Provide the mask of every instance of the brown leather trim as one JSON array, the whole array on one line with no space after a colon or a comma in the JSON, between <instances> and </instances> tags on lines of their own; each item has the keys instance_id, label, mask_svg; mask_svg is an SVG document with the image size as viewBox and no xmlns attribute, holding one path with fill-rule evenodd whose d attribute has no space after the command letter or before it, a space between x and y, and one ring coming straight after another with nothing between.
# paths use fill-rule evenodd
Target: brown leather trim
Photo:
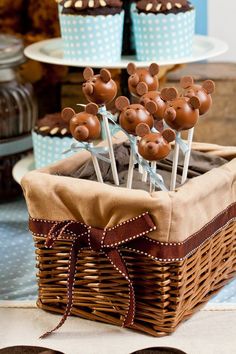
<instances>
[{"instance_id":1,"label":"brown leather trim","mask_svg":"<svg viewBox=\"0 0 236 354\"><path fill-rule=\"evenodd\" d=\"M132 240L128 237L125 244L121 243L120 248L125 249L132 250L138 253L143 254L151 258L167 262L172 261L178 261L182 260L199 248L204 242L217 234L223 228L228 224L236 219L236 203L233 203L219 214L201 229L183 242L179 243L163 243L156 241L144 236ZM36 235L48 236L48 232L52 226L56 221L39 220L30 218L29 226L31 231ZM76 232L76 227L75 222L73 231Z\"/></svg>"}]
</instances>

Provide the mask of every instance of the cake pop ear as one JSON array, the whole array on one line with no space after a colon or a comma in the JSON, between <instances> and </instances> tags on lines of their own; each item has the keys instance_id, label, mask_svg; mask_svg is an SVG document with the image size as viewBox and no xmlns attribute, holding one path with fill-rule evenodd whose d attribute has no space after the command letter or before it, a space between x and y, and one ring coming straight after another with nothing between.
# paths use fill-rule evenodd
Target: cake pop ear
<instances>
[{"instance_id":1,"label":"cake pop ear","mask_svg":"<svg viewBox=\"0 0 236 354\"><path fill-rule=\"evenodd\" d=\"M165 101L170 101L175 100L178 96L178 90L177 92L176 88L172 87L173 88L166 88L162 89L161 94L161 98Z\"/></svg>"},{"instance_id":2,"label":"cake pop ear","mask_svg":"<svg viewBox=\"0 0 236 354\"><path fill-rule=\"evenodd\" d=\"M61 113L61 116L63 120L64 121L68 123L75 115L76 114L74 110L72 108L68 107L66 108L64 108Z\"/></svg>"},{"instance_id":3,"label":"cake pop ear","mask_svg":"<svg viewBox=\"0 0 236 354\"><path fill-rule=\"evenodd\" d=\"M137 69L135 64L133 63L129 63L127 67L127 71L129 75L132 75L136 73Z\"/></svg>"},{"instance_id":4,"label":"cake pop ear","mask_svg":"<svg viewBox=\"0 0 236 354\"><path fill-rule=\"evenodd\" d=\"M129 79L129 84L130 82L131 86L136 87L138 85L139 81L139 77L137 73L133 74L132 74Z\"/></svg>"},{"instance_id":5,"label":"cake pop ear","mask_svg":"<svg viewBox=\"0 0 236 354\"><path fill-rule=\"evenodd\" d=\"M189 104L195 109L199 109L201 105L199 98L196 96L192 96L189 100Z\"/></svg>"},{"instance_id":6,"label":"cake pop ear","mask_svg":"<svg viewBox=\"0 0 236 354\"><path fill-rule=\"evenodd\" d=\"M158 132L162 132L164 129L164 127L163 120L154 120L154 127Z\"/></svg>"},{"instance_id":7,"label":"cake pop ear","mask_svg":"<svg viewBox=\"0 0 236 354\"><path fill-rule=\"evenodd\" d=\"M145 105L145 107L149 113L154 114L157 112L158 107L156 102L149 100L151 101L148 101Z\"/></svg>"},{"instance_id":8,"label":"cake pop ear","mask_svg":"<svg viewBox=\"0 0 236 354\"><path fill-rule=\"evenodd\" d=\"M135 131L137 136L141 137L141 138L150 133L151 131L150 132L150 127L145 123L141 123L137 125Z\"/></svg>"},{"instance_id":9,"label":"cake pop ear","mask_svg":"<svg viewBox=\"0 0 236 354\"><path fill-rule=\"evenodd\" d=\"M181 87L184 89L186 89L193 85L194 85L194 81L193 77L189 76L185 76L181 78L180 83Z\"/></svg>"},{"instance_id":10,"label":"cake pop ear","mask_svg":"<svg viewBox=\"0 0 236 354\"><path fill-rule=\"evenodd\" d=\"M209 94L210 94L214 93L215 89L215 83L211 80L207 80L203 82L202 86L205 91Z\"/></svg>"},{"instance_id":11,"label":"cake pop ear","mask_svg":"<svg viewBox=\"0 0 236 354\"><path fill-rule=\"evenodd\" d=\"M164 114L164 118L165 120L174 121L176 117L176 112L174 108L173 107L169 107L165 112Z\"/></svg>"},{"instance_id":12,"label":"cake pop ear","mask_svg":"<svg viewBox=\"0 0 236 354\"><path fill-rule=\"evenodd\" d=\"M100 72L100 76L103 82L108 83L111 79L111 73L106 69L101 69Z\"/></svg>"},{"instance_id":13,"label":"cake pop ear","mask_svg":"<svg viewBox=\"0 0 236 354\"><path fill-rule=\"evenodd\" d=\"M88 67L86 67L83 72L83 76L86 81L90 80L94 75L94 72L92 68Z\"/></svg>"},{"instance_id":14,"label":"cake pop ear","mask_svg":"<svg viewBox=\"0 0 236 354\"><path fill-rule=\"evenodd\" d=\"M130 102L128 98L124 96L121 96L117 98L115 102L115 106L119 111L123 111L124 109L130 105Z\"/></svg>"},{"instance_id":15,"label":"cake pop ear","mask_svg":"<svg viewBox=\"0 0 236 354\"><path fill-rule=\"evenodd\" d=\"M141 82L139 83L138 84L136 90L139 96L142 96L148 92L148 87L146 83L142 82Z\"/></svg>"},{"instance_id":16,"label":"cake pop ear","mask_svg":"<svg viewBox=\"0 0 236 354\"><path fill-rule=\"evenodd\" d=\"M87 105L85 109L86 112L90 114L95 116L96 114L97 116L98 110L98 106L94 103L91 103L87 104Z\"/></svg>"},{"instance_id":17,"label":"cake pop ear","mask_svg":"<svg viewBox=\"0 0 236 354\"><path fill-rule=\"evenodd\" d=\"M158 64L154 63L152 63L149 67L149 73L153 76L157 75L158 74L160 69Z\"/></svg>"},{"instance_id":18,"label":"cake pop ear","mask_svg":"<svg viewBox=\"0 0 236 354\"><path fill-rule=\"evenodd\" d=\"M162 135L165 140L169 143L175 140L176 136L176 134L172 129L166 128L168 129L163 130Z\"/></svg>"}]
</instances>

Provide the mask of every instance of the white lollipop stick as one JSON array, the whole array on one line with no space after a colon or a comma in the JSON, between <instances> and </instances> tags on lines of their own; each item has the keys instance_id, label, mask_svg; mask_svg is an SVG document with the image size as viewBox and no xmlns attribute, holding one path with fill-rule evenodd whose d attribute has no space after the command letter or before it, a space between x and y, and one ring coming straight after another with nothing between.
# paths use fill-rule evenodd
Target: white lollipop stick
<instances>
[{"instance_id":1,"label":"white lollipop stick","mask_svg":"<svg viewBox=\"0 0 236 354\"><path fill-rule=\"evenodd\" d=\"M175 139L175 144L173 160L172 173L171 177L170 190L173 191L175 189L176 185L177 170L179 157L179 145ZM180 137L180 133L178 132L176 133L177 137Z\"/></svg>"},{"instance_id":2,"label":"white lollipop stick","mask_svg":"<svg viewBox=\"0 0 236 354\"><path fill-rule=\"evenodd\" d=\"M141 173L142 175L144 171L142 165L139 165L138 167L140 175Z\"/></svg>"},{"instance_id":3,"label":"white lollipop stick","mask_svg":"<svg viewBox=\"0 0 236 354\"><path fill-rule=\"evenodd\" d=\"M187 178L188 171L190 158L191 154L191 150L193 138L194 132L194 127L188 131L188 147L189 149L185 155L184 164L184 166L182 176L181 184L185 183Z\"/></svg>"},{"instance_id":4,"label":"white lollipop stick","mask_svg":"<svg viewBox=\"0 0 236 354\"><path fill-rule=\"evenodd\" d=\"M106 137L108 143L109 155L111 162L111 166L113 178L116 185L119 186L119 179L117 171L116 163L115 158L113 147L112 140L110 132L108 119L106 116L106 115L101 116L103 117L104 124Z\"/></svg>"},{"instance_id":5,"label":"white lollipop stick","mask_svg":"<svg viewBox=\"0 0 236 354\"><path fill-rule=\"evenodd\" d=\"M103 183L103 180L101 172L98 161L97 157L91 153L91 156L94 167L98 182Z\"/></svg>"},{"instance_id":6,"label":"white lollipop stick","mask_svg":"<svg viewBox=\"0 0 236 354\"><path fill-rule=\"evenodd\" d=\"M155 184L153 183L152 182L150 178L150 193L154 192L155 190ZM156 171L157 164L156 166L156 161L152 161L151 164L151 168L152 168L155 173Z\"/></svg>"},{"instance_id":7,"label":"white lollipop stick","mask_svg":"<svg viewBox=\"0 0 236 354\"><path fill-rule=\"evenodd\" d=\"M133 150L131 148L130 150L130 154L129 165L127 181L127 187L128 189L132 189L133 176L134 166L135 159L134 158Z\"/></svg>"},{"instance_id":8,"label":"white lollipop stick","mask_svg":"<svg viewBox=\"0 0 236 354\"><path fill-rule=\"evenodd\" d=\"M146 182L145 183L147 182L147 178L148 174L146 170L144 170L143 173L142 178L142 182Z\"/></svg>"}]
</instances>

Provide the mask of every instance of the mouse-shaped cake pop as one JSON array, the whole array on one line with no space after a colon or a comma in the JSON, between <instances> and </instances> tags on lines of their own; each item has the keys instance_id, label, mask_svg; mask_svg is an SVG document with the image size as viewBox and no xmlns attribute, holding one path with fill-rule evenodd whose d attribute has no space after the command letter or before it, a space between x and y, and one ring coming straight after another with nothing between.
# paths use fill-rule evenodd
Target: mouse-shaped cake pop
<instances>
[{"instance_id":1,"label":"mouse-shaped cake pop","mask_svg":"<svg viewBox=\"0 0 236 354\"><path fill-rule=\"evenodd\" d=\"M67 108L63 109L62 114L62 119L69 123L72 136L79 142L84 143L81 147L90 151L96 175L99 182L103 184L103 180L96 154L95 156L92 149L93 147L93 140L99 139L101 132L101 127L100 122L97 116L98 112L98 106L94 103L90 103L85 107L85 111L76 114L72 108Z\"/></svg>"},{"instance_id":2,"label":"mouse-shaped cake pop","mask_svg":"<svg viewBox=\"0 0 236 354\"><path fill-rule=\"evenodd\" d=\"M177 131L176 137L176 141L174 151L172 171L170 189L174 191L176 184L177 170L178 166L179 152L179 146L180 146L178 141L181 137L181 131L187 130L191 130L193 133L193 129L199 118L200 100L195 95L190 98L186 97L179 97L177 91L175 95L173 95L173 90L168 89L162 94L167 102L167 108L164 114L164 119L168 126ZM185 170L189 166L185 164Z\"/></svg>"},{"instance_id":3,"label":"mouse-shaped cake pop","mask_svg":"<svg viewBox=\"0 0 236 354\"><path fill-rule=\"evenodd\" d=\"M145 107L140 104L131 104L128 98L124 96L121 96L116 99L115 104L116 108L120 111L119 122L122 128L129 134L136 136L136 128L142 123L146 123L151 129L154 125L154 121L153 117L150 113ZM135 156L132 148L130 154L127 184L127 188L132 188L133 173L135 160Z\"/></svg>"},{"instance_id":4,"label":"mouse-shaped cake pop","mask_svg":"<svg viewBox=\"0 0 236 354\"><path fill-rule=\"evenodd\" d=\"M62 116L63 120L70 123L70 130L72 135L77 141L84 142L90 142L99 138L101 133L101 127L100 122L97 116L98 112L98 106L94 103L89 103L85 108L84 112L77 113L71 108L65 108L62 112Z\"/></svg>"},{"instance_id":5,"label":"mouse-shaped cake pop","mask_svg":"<svg viewBox=\"0 0 236 354\"><path fill-rule=\"evenodd\" d=\"M83 75L86 82L83 84L82 89L85 96L88 101L96 103L98 105L105 105L112 101L115 97L117 93L117 86L114 80L112 80L110 72L106 69L101 69L99 75L94 75L94 70L88 67L84 69Z\"/></svg>"},{"instance_id":6,"label":"mouse-shaped cake pop","mask_svg":"<svg viewBox=\"0 0 236 354\"><path fill-rule=\"evenodd\" d=\"M151 128L153 127L154 121L153 117L149 111L143 105L139 104L130 104L130 102L128 98L124 96L121 96L116 99L115 104L116 108L120 111L119 120L119 122L122 128L128 133L134 135L136 135L136 127L141 123L145 123Z\"/></svg>"},{"instance_id":7,"label":"mouse-shaped cake pop","mask_svg":"<svg viewBox=\"0 0 236 354\"><path fill-rule=\"evenodd\" d=\"M138 125L136 129L136 134L142 139L138 143L138 151L141 156L146 160L151 162L151 167L154 173L156 173L156 162L165 158L168 156L171 150L170 142L174 141L176 136L175 132L171 129L165 129L162 133L158 132L152 133L148 125L143 123ZM155 191L155 185L151 179L150 184L150 192ZM146 183L146 177L145 179L141 179Z\"/></svg>"},{"instance_id":8,"label":"mouse-shaped cake pop","mask_svg":"<svg viewBox=\"0 0 236 354\"><path fill-rule=\"evenodd\" d=\"M170 142L174 141L176 136L175 132L171 129L167 128L162 133L158 132L151 132L150 127L144 123L140 123L136 129L136 134L142 139L138 143L138 151L141 156L145 159L149 161L156 161L161 160L167 157L171 150Z\"/></svg>"},{"instance_id":9,"label":"mouse-shaped cake pop","mask_svg":"<svg viewBox=\"0 0 236 354\"><path fill-rule=\"evenodd\" d=\"M200 101L197 96L192 96L191 98L185 97L178 97L178 93L171 88L165 90L162 94L163 99L167 100L167 107L164 114L164 119L168 126L177 131L181 131L190 129L195 126L198 120L199 116Z\"/></svg>"},{"instance_id":10,"label":"mouse-shaped cake pop","mask_svg":"<svg viewBox=\"0 0 236 354\"><path fill-rule=\"evenodd\" d=\"M199 101L200 101L199 114L203 115L208 112L212 105L212 99L211 95L215 90L215 83L211 80L205 80L202 85L198 85L194 83L194 79L190 76L186 76L181 78L180 83L182 88L185 89L183 96L190 98L194 96L198 97ZM188 132L188 151L185 156L181 184L185 183L187 176L189 163L190 159L191 149L194 132L194 126Z\"/></svg>"},{"instance_id":11,"label":"mouse-shaped cake pop","mask_svg":"<svg viewBox=\"0 0 236 354\"><path fill-rule=\"evenodd\" d=\"M182 88L186 90L183 95L190 98L194 96L198 97L200 104L199 112L201 116L202 115L208 112L212 105L212 99L211 94L214 93L215 89L215 83L211 80L206 80L200 85L195 84L194 81L193 77L189 76L184 76L183 78L182 76L180 83Z\"/></svg>"},{"instance_id":12,"label":"mouse-shaped cake pop","mask_svg":"<svg viewBox=\"0 0 236 354\"><path fill-rule=\"evenodd\" d=\"M104 123L104 127L109 151L109 155L111 162L111 167L114 181L116 185L119 185L119 180L114 152L113 148L112 139L109 126L108 117L108 113L106 109L106 105L114 99L117 93L117 87L116 83L112 80L111 75L109 71L105 69L101 69L99 75L94 75L93 69L86 67L83 73L84 78L86 81L83 85L82 89L84 94L88 101L95 103L100 106L101 106L99 112L102 116L102 122Z\"/></svg>"},{"instance_id":13,"label":"mouse-shaped cake pop","mask_svg":"<svg viewBox=\"0 0 236 354\"><path fill-rule=\"evenodd\" d=\"M140 98L140 104L144 105L147 110L153 115L154 119L154 124L155 128L159 131L163 131L163 122L162 122L167 105L165 93L167 89L169 93L168 98L172 97L176 97L177 92L175 88L163 88L161 92L155 91L151 91L147 93Z\"/></svg>"},{"instance_id":14,"label":"mouse-shaped cake pop","mask_svg":"<svg viewBox=\"0 0 236 354\"><path fill-rule=\"evenodd\" d=\"M134 63L129 63L127 67L127 71L130 76L128 80L128 85L130 93L134 96L139 97L143 96L145 94L149 91L156 91L159 87L159 82L157 74L159 73L159 67L156 63L152 63L149 67L150 68L137 68Z\"/></svg>"}]
</instances>

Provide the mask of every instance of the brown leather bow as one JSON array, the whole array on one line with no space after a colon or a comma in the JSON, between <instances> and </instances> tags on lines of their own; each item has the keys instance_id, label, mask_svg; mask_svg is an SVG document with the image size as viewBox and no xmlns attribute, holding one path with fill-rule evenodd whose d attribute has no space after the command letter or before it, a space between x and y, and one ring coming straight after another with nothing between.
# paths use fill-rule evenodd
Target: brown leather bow
<instances>
[{"instance_id":1,"label":"brown leather bow","mask_svg":"<svg viewBox=\"0 0 236 354\"><path fill-rule=\"evenodd\" d=\"M117 271L122 274L129 284L129 307L123 323L125 327L132 325L135 317L135 305L134 288L126 266L119 250L119 246L144 236L156 228L149 214L144 212L144 214L124 222L112 228L104 229L94 228L80 222L74 221L67 221L57 222L42 220L30 219L30 229L32 232L47 235L45 243L46 247L53 247L54 242L58 240L67 240L72 242L70 253L69 264L67 288L68 299L66 309L62 318L58 325L52 330L42 335L41 338L44 338L62 326L70 314L71 309L73 305L73 290L76 271L76 263L79 252L81 248L88 248L96 252L103 252Z\"/></svg>"}]
</instances>

